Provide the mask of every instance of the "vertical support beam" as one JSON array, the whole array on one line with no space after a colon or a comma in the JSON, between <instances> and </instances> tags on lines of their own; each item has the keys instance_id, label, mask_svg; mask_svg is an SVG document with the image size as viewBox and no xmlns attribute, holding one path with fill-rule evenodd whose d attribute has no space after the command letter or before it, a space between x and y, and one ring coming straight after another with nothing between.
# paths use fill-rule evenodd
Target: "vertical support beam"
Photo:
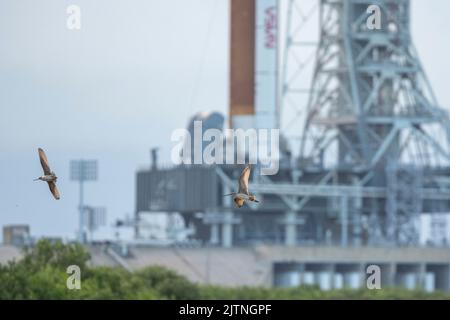
<instances>
[{"instance_id":1,"label":"vertical support beam","mask_svg":"<svg viewBox=\"0 0 450 320\"><path fill-rule=\"evenodd\" d=\"M358 265L359 277L359 288L366 288L367 284L367 278L366 267L366 263L361 263Z\"/></svg>"},{"instance_id":2,"label":"vertical support beam","mask_svg":"<svg viewBox=\"0 0 450 320\"><path fill-rule=\"evenodd\" d=\"M336 267L336 263L332 263L331 265L330 263L330 279L331 283L330 285L330 289L335 289L335 281Z\"/></svg>"},{"instance_id":3,"label":"vertical support beam","mask_svg":"<svg viewBox=\"0 0 450 320\"><path fill-rule=\"evenodd\" d=\"M85 235L84 224L85 226L84 219L84 187L83 189L84 183L84 170L82 169L83 165L82 161L80 161L80 171L79 192L79 242L83 244L85 243Z\"/></svg>"},{"instance_id":4,"label":"vertical support beam","mask_svg":"<svg viewBox=\"0 0 450 320\"><path fill-rule=\"evenodd\" d=\"M293 211L289 211L285 213L285 245L288 246L295 246L296 244L297 232L296 227L297 213Z\"/></svg>"},{"instance_id":5,"label":"vertical support beam","mask_svg":"<svg viewBox=\"0 0 450 320\"><path fill-rule=\"evenodd\" d=\"M343 195L340 199L340 208L341 228L341 246L346 247L348 244L348 197Z\"/></svg>"},{"instance_id":6,"label":"vertical support beam","mask_svg":"<svg viewBox=\"0 0 450 320\"><path fill-rule=\"evenodd\" d=\"M351 199L352 217L352 226L353 224L352 233L352 244L355 246L360 246L362 243L362 236L361 215L363 204L363 198L360 193L358 196ZM361 185L359 178L353 176L353 182L352 184L356 187L360 187Z\"/></svg>"},{"instance_id":7,"label":"vertical support beam","mask_svg":"<svg viewBox=\"0 0 450 320\"><path fill-rule=\"evenodd\" d=\"M223 216L222 229L222 238L221 245L224 247L228 248L232 246L233 230L233 221L234 215L232 211L231 212L232 202L232 197L225 197L224 202L224 207L227 208L226 211ZM224 184L223 187L224 187L224 191L226 194L230 193L230 188Z\"/></svg>"},{"instance_id":8,"label":"vertical support beam","mask_svg":"<svg viewBox=\"0 0 450 320\"><path fill-rule=\"evenodd\" d=\"M353 225L352 240L352 244L355 246L361 246L362 242L362 237L361 218L361 213L359 210L355 210L353 213L352 221Z\"/></svg>"},{"instance_id":9,"label":"vertical support beam","mask_svg":"<svg viewBox=\"0 0 450 320\"><path fill-rule=\"evenodd\" d=\"M397 263L391 263L390 266L389 274L389 278L388 283L389 281L389 286L395 287L396 286L397 286L396 280L397 282Z\"/></svg>"},{"instance_id":10,"label":"vertical support beam","mask_svg":"<svg viewBox=\"0 0 450 320\"><path fill-rule=\"evenodd\" d=\"M448 264L445 268L445 274L444 278L446 282L445 285L444 291L448 293L449 291L450 293L450 264Z\"/></svg>"},{"instance_id":11,"label":"vertical support beam","mask_svg":"<svg viewBox=\"0 0 450 320\"><path fill-rule=\"evenodd\" d=\"M206 270L206 283L209 284L210 284L211 268L211 250L210 248L206 248L206 266L205 264Z\"/></svg>"},{"instance_id":12,"label":"vertical support beam","mask_svg":"<svg viewBox=\"0 0 450 320\"><path fill-rule=\"evenodd\" d=\"M423 261L419 266L418 283L419 288L424 289L425 289L425 283L426 269L426 265Z\"/></svg>"},{"instance_id":13,"label":"vertical support beam","mask_svg":"<svg viewBox=\"0 0 450 320\"><path fill-rule=\"evenodd\" d=\"M224 213L224 221L222 225L222 246L226 248L228 248L232 246L233 234L233 212L229 211Z\"/></svg>"},{"instance_id":14,"label":"vertical support beam","mask_svg":"<svg viewBox=\"0 0 450 320\"><path fill-rule=\"evenodd\" d=\"M368 143L366 118L363 110L360 110L362 107L359 87L357 74L356 72L353 54L353 46L351 40L351 35L352 31L350 27L351 15L351 6L357 6L348 1L343 1L343 11L341 16L344 36L343 37L344 41L343 42L345 52L345 56L348 68L350 91L351 97L356 110L354 110L358 119L356 127L358 135L358 142L361 147L363 156L365 161L369 162L371 154L371 145Z\"/></svg>"},{"instance_id":15,"label":"vertical support beam","mask_svg":"<svg viewBox=\"0 0 450 320\"><path fill-rule=\"evenodd\" d=\"M219 242L219 224L215 223L212 223L210 229L210 243L214 245L217 245Z\"/></svg>"},{"instance_id":16,"label":"vertical support beam","mask_svg":"<svg viewBox=\"0 0 450 320\"><path fill-rule=\"evenodd\" d=\"M303 285L304 283L304 278L305 268L305 264L303 263L299 263L298 268L300 275L300 285Z\"/></svg>"}]
</instances>

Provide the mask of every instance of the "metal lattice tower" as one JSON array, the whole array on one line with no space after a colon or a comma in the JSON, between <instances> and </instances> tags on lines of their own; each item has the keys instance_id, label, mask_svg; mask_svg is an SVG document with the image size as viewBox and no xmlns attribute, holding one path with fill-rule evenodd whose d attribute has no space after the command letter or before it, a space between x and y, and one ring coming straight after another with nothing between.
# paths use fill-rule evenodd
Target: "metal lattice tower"
<instances>
[{"instance_id":1,"label":"metal lattice tower","mask_svg":"<svg viewBox=\"0 0 450 320\"><path fill-rule=\"evenodd\" d=\"M448 165L450 157L448 141L449 123L447 113L439 107L412 42L410 31L410 0L380 0L376 1L348 0L321 0L319 11L320 40L317 48L316 62L300 148L300 165L304 168L310 167L348 172L347 182L356 177L364 185L385 187L390 191L384 203L377 203L372 216L381 227L384 240L372 238L372 242L415 243L417 236L411 233L411 222L420 212L422 205L419 192L422 182L422 168L437 168ZM372 30L367 26L367 19L373 13L367 10L372 4L380 8L381 28Z\"/></svg>"},{"instance_id":2,"label":"metal lattice tower","mask_svg":"<svg viewBox=\"0 0 450 320\"><path fill-rule=\"evenodd\" d=\"M287 4L287 16L285 30L285 38L284 49L282 53L281 80L282 80L280 93L281 103L286 111L294 112L294 118L290 113L282 127L285 135L290 136L290 132L304 114L305 104L310 91L310 78L305 76L310 72L313 65L317 43L318 31L311 35L307 27L316 27L315 22L319 3L315 0L290 0Z\"/></svg>"}]
</instances>

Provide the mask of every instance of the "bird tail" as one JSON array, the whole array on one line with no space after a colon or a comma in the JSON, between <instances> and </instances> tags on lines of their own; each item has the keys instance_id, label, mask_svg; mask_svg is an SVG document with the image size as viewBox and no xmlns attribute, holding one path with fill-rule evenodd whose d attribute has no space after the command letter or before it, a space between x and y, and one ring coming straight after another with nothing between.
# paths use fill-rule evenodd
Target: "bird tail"
<instances>
[{"instance_id":1,"label":"bird tail","mask_svg":"<svg viewBox=\"0 0 450 320\"><path fill-rule=\"evenodd\" d=\"M37 178L32 181L38 181L40 179L38 178Z\"/></svg>"}]
</instances>

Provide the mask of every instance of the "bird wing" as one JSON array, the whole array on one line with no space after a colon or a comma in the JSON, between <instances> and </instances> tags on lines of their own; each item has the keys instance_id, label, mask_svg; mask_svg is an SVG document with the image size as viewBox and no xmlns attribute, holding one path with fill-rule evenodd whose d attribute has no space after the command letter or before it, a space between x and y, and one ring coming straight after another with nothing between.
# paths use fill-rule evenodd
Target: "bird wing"
<instances>
[{"instance_id":1,"label":"bird wing","mask_svg":"<svg viewBox=\"0 0 450 320\"><path fill-rule=\"evenodd\" d=\"M39 148L38 151L41 165L43 169L44 173L44 175L50 175L51 173L51 172L46 155L43 149Z\"/></svg>"},{"instance_id":2,"label":"bird wing","mask_svg":"<svg viewBox=\"0 0 450 320\"><path fill-rule=\"evenodd\" d=\"M60 199L60 194L55 182L54 181L50 181L48 182L49 188L51 192L57 201L58 200Z\"/></svg>"},{"instance_id":3,"label":"bird wing","mask_svg":"<svg viewBox=\"0 0 450 320\"><path fill-rule=\"evenodd\" d=\"M238 193L240 193L248 195L249 194L248 189L248 184L250 173L250 165L247 165L244 169L239 179L239 189Z\"/></svg>"},{"instance_id":4,"label":"bird wing","mask_svg":"<svg viewBox=\"0 0 450 320\"><path fill-rule=\"evenodd\" d=\"M248 194L241 193L237 193L236 196L236 198L239 198L245 200L249 200L250 198Z\"/></svg>"}]
</instances>

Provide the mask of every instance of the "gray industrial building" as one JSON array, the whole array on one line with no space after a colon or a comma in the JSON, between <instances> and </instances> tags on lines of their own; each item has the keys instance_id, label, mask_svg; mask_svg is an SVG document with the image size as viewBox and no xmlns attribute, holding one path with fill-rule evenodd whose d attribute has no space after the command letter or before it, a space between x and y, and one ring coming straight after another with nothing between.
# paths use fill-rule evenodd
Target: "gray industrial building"
<instances>
[{"instance_id":1,"label":"gray industrial building","mask_svg":"<svg viewBox=\"0 0 450 320\"><path fill-rule=\"evenodd\" d=\"M260 205L234 208L231 199L222 195L235 190L242 165L180 165L169 168L142 170L137 173L136 221L144 214L161 211L181 214L188 225L195 225L194 238L209 246L248 250L262 245L266 246L267 270L271 270L270 285L289 286L303 284L318 284L325 289L344 286L361 287L368 264L375 264L381 267L383 285L396 285L412 288L419 286L431 291L437 289L450 291L450 251L449 247L433 248L420 246L418 224L421 214L450 213L450 160L449 137L450 129L448 111L438 104L414 46L410 30L410 0L318 0L320 37L316 50L314 71L303 123L299 156L292 159L290 150L282 150L279 174L272 176L261 176L257 165L251 179L251 191L263 200ZM297 90L285 71L296 67L288 62L289 53L303 47L301 33L291 32L300 21L295 16L295 8L302 5L302 0L288 0L286 35L279 34L279 43L283 45L284 58L280 62L280 102L282 111L283 97ZM375 4L381 12L381 28L375 30L368 27L367 20L372 13L366 9ZM252 6L255 0L246 0Z\"/></svg>"}]
</instances>

